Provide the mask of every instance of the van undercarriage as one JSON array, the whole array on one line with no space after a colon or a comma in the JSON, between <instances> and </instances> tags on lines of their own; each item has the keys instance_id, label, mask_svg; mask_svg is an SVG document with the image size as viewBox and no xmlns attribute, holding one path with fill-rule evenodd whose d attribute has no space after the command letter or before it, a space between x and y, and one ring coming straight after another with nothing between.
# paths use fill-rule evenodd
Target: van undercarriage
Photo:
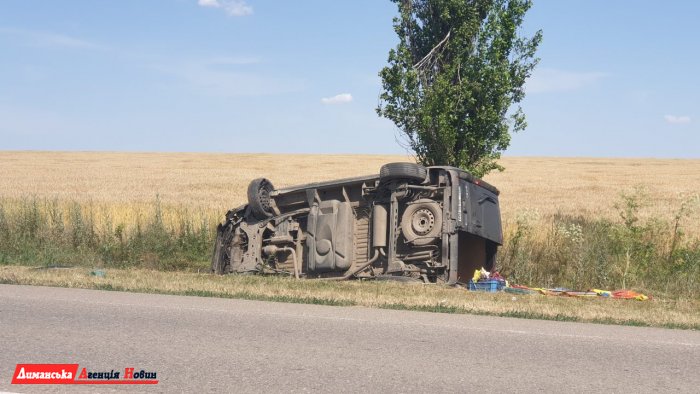
<instances>
[{"instance_id":1,"label":"van undercarriage","mask_svg":"<svg viewBox=\"0 0 700 394\"><path fill-rule=\"evenodd\" d=\"M466 282L476 269L494 270L498 246L502 244L502 232L497 188L455 167L424 167L409 163L390 163L382 166L379 175L316 183L276 190L269 180L262 178L253 180L248 187L248 204L229 211L224 222L218 226L211 269L216 274L274 273L303 278L318 278L329 280L384 278L449 283Z\"/></svg>"}]
</instances>

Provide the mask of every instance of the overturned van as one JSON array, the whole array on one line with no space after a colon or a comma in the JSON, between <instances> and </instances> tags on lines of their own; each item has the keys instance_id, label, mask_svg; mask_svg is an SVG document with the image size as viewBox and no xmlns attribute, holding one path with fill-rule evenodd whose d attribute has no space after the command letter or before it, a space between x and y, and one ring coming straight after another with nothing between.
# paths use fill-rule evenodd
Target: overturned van
<instances>
[{"instance_id":1,"label":"overturned van","mask_svg":"<svg viewBox=\"0 0 700 394\"><path fill-rule=\"evenodd\" d=\"M389 163L381 167L379 175L351 178L279 189L275 189L269 180L262 178L253 180L248 187L248 204L229 211L224 222L218 226L211 268L214 273L277 273L302 278L323 278L330 280L385 278L454 284L468 281L475 269L494 270L498 248L502 243L502 230L497 189L465 171L452 167L425 167L410 163Z\"/></svg>"}]
</instances>

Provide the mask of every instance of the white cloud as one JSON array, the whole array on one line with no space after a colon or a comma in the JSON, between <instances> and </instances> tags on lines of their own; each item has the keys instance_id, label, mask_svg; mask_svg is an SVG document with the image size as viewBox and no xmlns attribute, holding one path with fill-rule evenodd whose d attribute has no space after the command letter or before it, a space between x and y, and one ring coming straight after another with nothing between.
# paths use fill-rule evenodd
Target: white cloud
<instances>
[{"instance_id":1,"label":"white cloud","mask_svg":"<svg viewBox=\"0 0 700 394\"><path fill-rule=\"evenodd\" d=\"M224 56L220 57L216 57L208 59L206 63L210 65L233 66L257 64L261 62L261 58L256 56Z\"/></svg>"},{"instance_id":2,"label":"white cloud","mask_svg":"<svg viewBox=\"0 0 700 394\"><path fill-rule=\"evenodd\" d=\"M57 33L30 30L11 28L0 28L0 34L10 35L22 41L28 45L34 46L58 48L59 47L64 48L83 49L100 50L107 49L103 46L83 39Z\"/></svg>"},{"instance_id":3,"label":"white cloud","mask_svg":"<svg viewBox=\"0 0 700 394\"><path fill-rule=\"evenodd\" d=\"M59 46L76 48L95 49L99 47L99 46L93 43L80 39L68 36L57 34L52 34L50 35L45 35L44 38L49 45Z\"/></svg>"},{"instance_id":4,"label":"white cloud","mask_svg":"<svg viewBox=\"0 0 700 394\"><path fill-rule=\"evenodd\" d=\"M239 70L234 64L251 64L244 62L236 63L236 57L223 57L185 61L171 61L163 65L153 65L152 68L170 75L178 79L201 94L220 97L255 97L286 94L303 90L306 84L305 80L270 75L258 72ZM219 67L225 64L229 67Z\"/></svg>"},{"instance_id":5,"label":"white cloud","mask_svg":"<svg viewBox=\"0 0 700 394\"><path fill-rule=\"evenodd\" d=\"M531 77L526 84L527 93L564 92L577 90L594 84L609 75L607 73L597 72L574 72L555 69L544 68L540 69L536 69Z\"/></svg>"},{"instance_id":6,"label":"white cloud","mask_svg":"<svg viewBox=\"0 0 700 394\"><path fill-rule=\"evenodd\" d=\"M667 123L672 124L687 124L691 122L691 118L688 116L665 115L664 118Z\"/></svg>"},{"instance_id":7,"label":"white cloud","mask_svg":"<svg viewBox=\"0 0 700 394\"><path fill-rule=\"evenodd\" d=\"M245 0L198 0L198 5L205 7L216 8L223 9L228 15L233 16L244 16L253 14L253 7L247 4Z\"/></svg>"},{"instance_id":8,"label":"white cloud","mask_svg":"<svg viewBox=\"0 0 700 394\"><path fill-rule=\"evenodd\" d=\"M324 104L339 104L348 103L352 101L353 99L352 95L349 93L342 93L331 97L323 98L322 97L321 102Z\"/></svg>"}]
</instances>

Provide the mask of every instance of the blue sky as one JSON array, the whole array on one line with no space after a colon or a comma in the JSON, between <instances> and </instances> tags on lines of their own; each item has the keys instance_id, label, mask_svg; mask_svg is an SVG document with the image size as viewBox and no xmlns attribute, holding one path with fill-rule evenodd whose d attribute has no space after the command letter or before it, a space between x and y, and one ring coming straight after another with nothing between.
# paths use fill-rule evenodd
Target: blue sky
<instances>
[{"instance_id":1,"label":"blue sky","mask_svg":"<svg viewBox=\"0 0 700 394\"><path fill-rule=\"evenodd\" d=\"M397 9L389 0L332 1L328 0L181 0L59 1L3 0L0 4L0 150L92 150L333 153L403 153L393 124L374 113L381 87L377 73L386 63L387 53L397 42L390 22ZM515 136L506 156L700 157L700 33L696 30L700 1L658 1L536 0L523 29L524 35L542 28L545 37L538 53L542 60L528 86L524 106L529 128Z\"/></svg>"}]
</instances>

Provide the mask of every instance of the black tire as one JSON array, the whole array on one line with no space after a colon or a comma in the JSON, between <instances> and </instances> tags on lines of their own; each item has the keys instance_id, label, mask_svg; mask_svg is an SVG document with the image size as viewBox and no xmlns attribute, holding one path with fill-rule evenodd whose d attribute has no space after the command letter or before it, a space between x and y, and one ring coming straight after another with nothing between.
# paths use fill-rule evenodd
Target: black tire
<instances>
[{"instance_id":1,"label":"black tire","mask_svg":"<svg viewBox=\"0 0 700 394\"><path fill-rule=\"evenodd\" d=\"M421 183L425 181L427 177L427 169L420 165L412 163L389 163L382 166L380 170L380 181L386 181L398 179Z\"/></svg>"},{"instance_id":2,"label":"black tire","mask_svg":"<svg viewBox=\"0 0 700 394\"><path fill-rule=\"evenodd\" d=\"M264 178L259 178L253 180L249 185L247 193L249 210L252 216L258 220L266 220L274 215L271 205L270 193L274 190L274 187L270 181Z\"/></svg>"}]
</instances>

